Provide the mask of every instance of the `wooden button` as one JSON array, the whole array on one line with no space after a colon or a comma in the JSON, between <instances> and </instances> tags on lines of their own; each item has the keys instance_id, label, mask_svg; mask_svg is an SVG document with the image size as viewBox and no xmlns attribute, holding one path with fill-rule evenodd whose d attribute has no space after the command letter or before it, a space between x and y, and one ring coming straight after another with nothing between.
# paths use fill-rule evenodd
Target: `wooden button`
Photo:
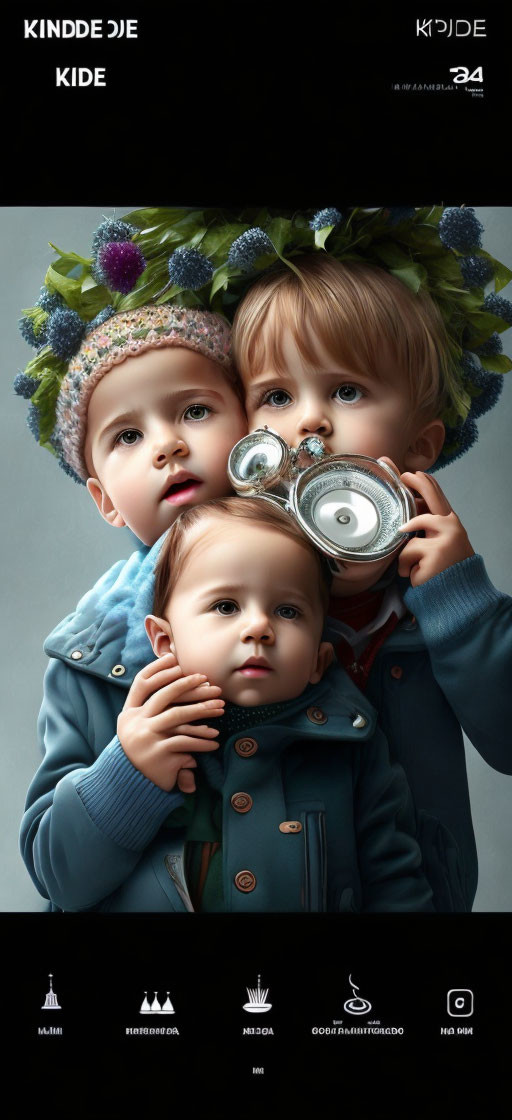
<instances>
[{"instance_id":1,"label":"wooden button","mask_svg":"<svg viewBox=\"0 0 512 1120\"><path fill-rule=\"evenodd\" d=\"M319 725L326 724L328 717L323 711L323 710L317 707L311 707L307 709L306 715L308 719L313 723Z\"/></svg>"},{"instance_id":2,"label":"wooden button","mask_svg":"<svg viewBox=\"0 0 512 1120\"><path fill-rule=\"evenodd\" d=\"M238 755L242 757L251 757L258 749L258 743L254 738L248 737L242 738L235 741L234 748Z\"/></svg>"},{"instance_id":3,"label":"wooden button","mask_svg":"<svg viewBox=\"0 0 512 1120\"><path fill-rule=\"evenodd\" d=\"M302 829L302 825L300 821L284 821L279 824L279 830L283 833L299 833Z\"/></svg>"},{"instance_id":4,"label":"wooden button","mask_svg":"<svg viewBox=\"0 0 512 1120\"><path fill-rule=\"evenodd\" d=\"M237 873L234 879L234 882L237 889L244 893L248 893L255 889L256 883L256 878L254 874L248 870L244 870Z\"/></svg>"},{"instance_id":5,"label":"wooden button","mask_svg":"<svg viewBox=\"0 0 512 1120\"><path fill-rule=\"evenodd\" d=\"M242 792L237 792L231 796L231 804L234 810L240 813L246 813L252 808L253 800L249 794Z\"/></svg>"},{"instance_id":6,"label":"wooden button","mask_svg":"<svg viewBox=\"0 0 512 1120\"><path fill-rule=\"evenodd\" d=\"M403 671L402 667L398 665L394 665L391 669L391 675L393 678L398 680L402 677Z\"/></svg>"}]
</instances>

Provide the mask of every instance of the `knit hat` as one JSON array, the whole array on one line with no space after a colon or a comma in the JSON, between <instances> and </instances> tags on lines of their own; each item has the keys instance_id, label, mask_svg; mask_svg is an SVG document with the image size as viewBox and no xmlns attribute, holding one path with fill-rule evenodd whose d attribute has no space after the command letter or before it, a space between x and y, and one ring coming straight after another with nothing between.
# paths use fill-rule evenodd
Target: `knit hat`
<instances>
[{"instance_id":1,"label":"knit hat","mask_svg":"<svg viewBox=\"0 0 512 1120\"><path fill-rule=\"evenodd\" d=\"M95 387L108 371L126 359L156 348L175 346L191 349L216 362L228 371L232 371L230 356L230 327L221 316L198 308L190 309L167 305L147 305L131 311L122 311L112 316L86 336L78 352L70 361L67 374L62 382L56 406L56 421L52 441L55 449L80 479L86 480L89 474L85 463L83 451L86 435L88 403Z\"/></svg>"}]
</instances>

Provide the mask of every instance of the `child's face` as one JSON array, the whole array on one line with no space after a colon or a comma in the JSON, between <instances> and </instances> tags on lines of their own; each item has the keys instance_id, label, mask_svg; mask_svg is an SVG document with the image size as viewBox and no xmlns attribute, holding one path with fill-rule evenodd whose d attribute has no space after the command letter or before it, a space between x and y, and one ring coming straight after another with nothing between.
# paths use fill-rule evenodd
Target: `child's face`
<instances>
[{"instance_id":1,"label":"child's face","mask_svg":"<svg viewBox=\"0 0 512 1120\"><path fill-rule=\"evenodd\" d=\"M386 457L401 472L407 470L426 470L435 461L443 443L444 427L439 418L427 422L415 412L405 377L394 369L391 359L383 345L379 380L372 374L355 372L332 358L322 345L318 344L314 361L310 363L300 354L290 330L285 328L282 344L286 372L277 372L267 365L261 372L244 380L249 430L267 425L277 431L290 446L296 446L306 437L313 434L321 436L330 454L362 454L375 458ZM339 562L340 574L333 578L332 591L334 596L354 595L368 589L383 576L392 561L385 559L367 563Z\"/></svg>"},{"instance_id":2,"label":"child's face","mask_svg":"<svg viewBox=\"0 0 512 1120\"><path fill-rule=\"evenodd\" d=\"M112 524L119 527L126 525L147 545L152 545L172 524L181 510L212 498L226 495L230 490L226 472L227 459L233 444L247 432L247 424L241 403L218 364L187 348L164 347L124 361L107 373L95 388L89 403L85 455L91 477L86 484L102 515Z\"/></svg>"},{"instance_id":3,"label":"child's face","mask_svg":"<svg viewBox=\"0 0 512 1120\"><path fill-rule=\"evenodd\" d=\"M211 683L221 686L223 698L244 706L260 705L290 699L300 695L309 682L319 680L332 655L332 646L320 642L324 614L318 589L319 577L317 564L310 551L276 529L247 520L217 516L202 520L190 530L186 545L192 547L165 609L174 651L184 674L204 672Z\"/></svg>"},{"instance_id":4,"label":"child's face","mask_svg":"<svg viewBox=\"0 0 512 1120\"><path fill-rule=\"evenodd\" d=\"M292 446L296 446L306 437L313 434L323 437L329 454L362 454L377 458L384 456L390 457L401 471L405 470L415 419L405 378L397 373L383 353L382 376L378 381L371 373L357 373L332 358L321 344L317 344L315 359L311 364L300 353L288 327L283 335L284 374L267 366L259 373L245 381L246 405L250 430L267 425L275 429Z\"/></svg>"}]
</instances>

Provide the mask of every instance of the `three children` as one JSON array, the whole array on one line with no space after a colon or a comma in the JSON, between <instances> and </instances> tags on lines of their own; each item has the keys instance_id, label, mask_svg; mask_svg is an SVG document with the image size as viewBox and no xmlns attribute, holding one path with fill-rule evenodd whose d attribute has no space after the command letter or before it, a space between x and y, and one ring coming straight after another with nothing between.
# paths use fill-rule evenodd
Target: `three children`
<instances>
[{"instance_id":1,"label":"three children","mask_svg":"<svg viewBox=\"0 0 512 1120\"><path fill-rule=\"evenodd\" d=\"M147 547L124 565L116 565L52 634L45 647L51 658L39 728L46 755L29 792L21 845L36 886L60 909L173 909L194 906L209 909L236 908L272 909L429 908L413 840L406 838L408 886L394 892L392 864L382 870L382 892L377 901L353 872L358 824L349 837L334 836L329 809L325 836L325 772L305 764L295 824L302 824L310 864L316 868L312 889L294 870L290 894L279 898L277 873L266 902L248 858L231 877L231 863L245 848L240 815L255 821L253 791L242 792L243 807L226 803L223 818L205 790L213 787L225 802L230 788L219 773L210 718L219 718L225 691L198 676L193 657L205 658L208 647L198 648L185 606L177 666L170 654L140 671L151 656L142 621L153 612L153 568L162 544L157 539L181 509L226 492L227 452L245 430L240 404L228 378L227 340L213 352L196 310L138 308L136 322L112 316L83 342L73 374L60 390L56 444L69 467L86 483L103 516L113 525L129 524ZM377 715L393 758L405 768L416 805L424 866L437 910L470 909L476 885L476 862L460 724L490 763L509 773L512 766L505 739L495 734L496 720L506 727L510 600L495 591L435 480L423 473L437 460L444 441L443 411L449 388L449 346L435 306L380 269L310 253L288 268L265 273L243 300L235 320L235 354L246 392L250 427L270 424L293 445L312 432L323 437L329 451L389 456L426 504L406 530L424 532L404 546L398 565L342 564L333 582L328 633L350 678L338 671L328 695L372 736ZM205 572L219 532L236 558L240 544L221 518L206 548L199 537L186 560L199 584L198 555ZM271 684L274 670L253 661L242 672L244 698ZM181 317L185 351L173 350L165 318L155 326L152 315ZM287 789L286 766L271 764L262 810L270 812L272 781ZM169 403L163 357L188 351L187 361L175 367ZM365 765L348 747L335 754L339 767ZM403 790L394 804L403 827L410 831ZM263 701L266 719L268 703L304 702L300 692L287 699L279 687L274 700ZM148 627L161 654L172 633ZM222 675L222 660L214 655L208 679ZM380 733L375 732L370 749L383 758ZM138 354L141 338L154 353ZM316 789L318 806L303 804ZM266 571L272 584L276 566L269 561ZM488 656L482 689L482 649ZM353 739L344 719L342 740ZM125 690L137 673L124 708ZM273 863L270 848L261 868ZM307 686L325 688L327 678ZM183 644L189 634L191 660Z\"/></svg>"}]
</instances>

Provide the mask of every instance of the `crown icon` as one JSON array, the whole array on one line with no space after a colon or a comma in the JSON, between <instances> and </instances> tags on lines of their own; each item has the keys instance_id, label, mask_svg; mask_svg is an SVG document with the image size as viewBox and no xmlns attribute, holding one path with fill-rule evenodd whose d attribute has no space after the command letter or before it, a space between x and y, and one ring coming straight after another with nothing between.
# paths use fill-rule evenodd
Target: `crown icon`
<instances>
[{"instance_id":1,"label":"crown icon","mask_svg":"<svg viewBox=\"0 0 512 1120\"><path fill-rule=\"evenodd\" d=\"M145 991L143 1000L140 1009L140 1014L174 1014L175 1012L169 997L169 991L165 992L167 997L164 1003L161 1005L158 999L158 994L155 990L153 1000L150 1005L147 996L147 991Z\"/></svg>"},{"instance_id":2,"label":"crown icon","mask_svg":"<svg viewBox=\"0 0 512 1120\"><path fill-rule=\"evenodd\" d=\"M269 1011L273 1005L267 1002L267 998L269 989L261 989L261 977L258 974L258 985L256 989L247 987L248 1002L243 1005L243 1010L253 1013L259 1013Z\"/></svg>"}]
</instances>

